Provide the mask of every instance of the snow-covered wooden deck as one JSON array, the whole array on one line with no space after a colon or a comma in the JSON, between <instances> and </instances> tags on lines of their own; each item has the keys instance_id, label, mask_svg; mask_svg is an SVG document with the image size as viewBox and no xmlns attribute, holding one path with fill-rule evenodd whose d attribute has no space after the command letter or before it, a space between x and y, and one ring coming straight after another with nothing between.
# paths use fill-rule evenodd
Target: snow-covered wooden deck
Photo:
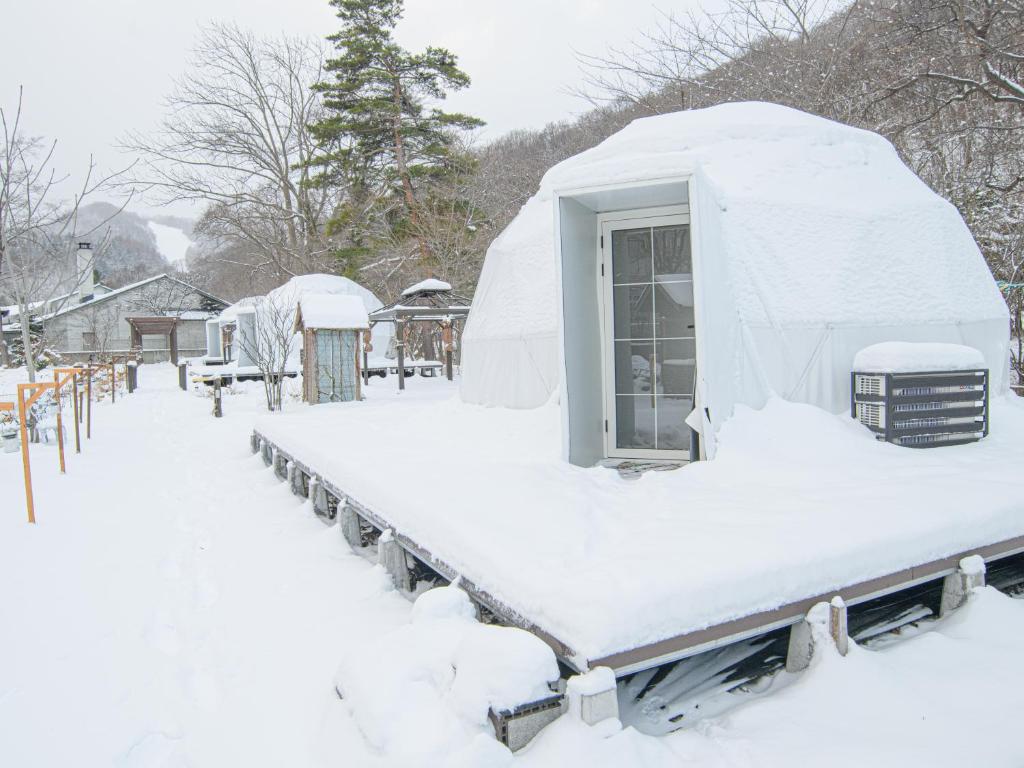
<instances>
[{"instance_id":1,"label":"snow-covered wooden deck","mask_svg":"<svg viewBox=\"0 0 1024 768\"><path fill-rule=\"evenodd\" d=\"M1001 399L993 405L993 435L977 445L914 452L877 442L857 425L806 406L774 402L761 412L745 411L723 431L722 451L715 461L626 481L612 470L575 468L558 460L558 413L554 407L525 411L478 408L452 400L347 404L261 419L257 434L378 529L391 528L403 549L448 579L459 577L469 593L503 620L537 633L571 667L606 665L623 674L796 622L814 603L840 593L850 605L946 575L969 553L991 560L1024 551L1024 480L1018 470L1024 460L1024 407Z\"/></svg>"}]
</instances>

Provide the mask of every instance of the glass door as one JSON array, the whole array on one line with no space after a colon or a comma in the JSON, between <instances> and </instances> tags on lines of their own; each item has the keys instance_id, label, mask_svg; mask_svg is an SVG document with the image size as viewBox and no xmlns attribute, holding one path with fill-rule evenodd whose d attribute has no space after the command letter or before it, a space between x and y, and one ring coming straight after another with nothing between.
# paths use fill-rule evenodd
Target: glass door
<instances>
[{"instance_id":1,"label":"glass door","mask_svg":"<svg viewBox=\"0 0 1024 768\"><path fill-rule=\"evenodd\" d=\"M688 459L691 431L684 421L693 408L696 357L692 265L688 215L676 215L602 221L602 265L604 281L607 441L607 454L612 457L663 458Z\"/></svg>"}]
</instances>

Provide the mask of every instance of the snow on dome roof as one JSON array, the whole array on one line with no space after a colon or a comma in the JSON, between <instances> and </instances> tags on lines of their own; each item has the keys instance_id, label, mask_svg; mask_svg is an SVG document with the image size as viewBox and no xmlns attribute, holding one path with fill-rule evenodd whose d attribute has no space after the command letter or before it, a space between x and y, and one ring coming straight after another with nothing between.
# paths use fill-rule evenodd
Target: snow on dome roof
<instances>
[{"instance_id":1,"label":"snow on dome roof","mask_svg":"<svg viewBox=\"0 0 1024 768\"><path fill-rule=\"evenodd\" d=\"M219 322L227 322L235 320L239 314L244 313L254 312L256 303L260 297L245 297L226 308L218 317Z\"/></svg>"},{"instance_id":2,"label":"snow on dome roof","mask_svg":"<svg viewBox=\"0 0 1024 768\"><path fill-rule=\"evenodd\" d=\"M266 294L265 299L277 305L294 309L302 299L308 295L350 295L358 297L362 302L367 314L383 306L382 302L369 290L352 280L343 276L323 274L308 274L293 277L284 284ZM374 345L382 350L387 349L394 330L386 324L375 326L373 331Z\"/></svg>"},{"instance_id":3,"label":"snow on dome roof","mask_svg":"<svg viewBox=\"0 0 1024 768\"><path fill-rule=\"evenodd\" d=\"M894 373L977 370L986 368L985 356L978 350L964 345L941 343L883 342L862 349L854 357L853 370L868 373Z\"/></svg>"},{"instance_id":4,"label":"snow on dome roof","mask_svg":"<svg viewBox=\"0 0 1024 768\"><path fill-rule=\"evenodd\" d=\"M489 247L463 339L462 398L468 402L533 408L547 401L563 376L558 337L561 312L555 227L556 201L588 192L687 183L692 230L698 334L710 334L698 348L698 385L714 431L739 402L761 407L771 392L837 412L845 407L854 352L871 344L892 339L965 343L980 349L993 373L993 391L1003 385L1007 335L1007 306L957 209L930 190L900 159L890 143L878 135L774 104L735 103L638 119L597 146L555 165L545 175L538 191Z\"/></svg>"},{"instance_id":5,"label":"snow on dome roof","mask_svg":"<svg viewBox=\"0 0 1024 768\"><path fill-rule=\"evenodd\" d=\"M433 278L429 278L409 287L402 291L402 296L408 296L418 292L429 291L437 292L444 291L449 291L453 288L449 283Z\"/></svg>"},{"instance_id":6,"label":"snow on dome roof","mask_svg":"<svg viewBox=\"0 0 1024 768\"><path fill-rule=\"evenodd\" d=\"M298 305L298 313L305 328L332 329L364 329L369 327L368 314L360 296L340 294L324 294L308 293L301 298Z\"/></svg>"}]
</instances>

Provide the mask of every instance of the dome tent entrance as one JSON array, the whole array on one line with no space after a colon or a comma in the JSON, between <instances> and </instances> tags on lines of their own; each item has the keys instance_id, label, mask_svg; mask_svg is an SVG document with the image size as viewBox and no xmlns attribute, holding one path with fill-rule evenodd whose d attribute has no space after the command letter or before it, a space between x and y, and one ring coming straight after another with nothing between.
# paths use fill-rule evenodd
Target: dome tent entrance
<instances>
[{"instance_id":1,"label":"dome tent entrance","mask_svg":"<svg viewBox=\"0 0 1024 768\"><path fill-rule=\"evenodd\" d=\"M594 148L561 163L545 174L540 190L489 249L464 341L463 400L514 407L536 407L560 386L566 459L588 466L608 454L605 429L608 377L615 378L612 343L602 331L609 311L601 268L612 260L600 240L607 216L643 217L662 207L685 209L690 224L697 408L687 421L704 436L704 451L713 456L717 430L739 404L761 407L772 394L839 413L848 407L850 366L857 350L882 341L925 341L964 344L979 349L992 373L993 392L1006 391L1008 310L959 212L926 187L900 160L890 143L876 135L773 104L731 104L638 120Z\"/></svg>"}]
</instances>

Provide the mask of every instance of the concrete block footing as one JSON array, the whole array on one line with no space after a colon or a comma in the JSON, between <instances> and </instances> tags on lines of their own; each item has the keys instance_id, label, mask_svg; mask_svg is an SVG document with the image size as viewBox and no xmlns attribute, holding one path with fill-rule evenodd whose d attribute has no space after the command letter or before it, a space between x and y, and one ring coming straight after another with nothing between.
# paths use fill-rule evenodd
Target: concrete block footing
<instances>
[{"instance_id":1,"label":"concrete block footing","mask_svg":"<svg viewBox=\"0 0 1024 768\"><path fill-rule=\"evenodd\" d=\"M275 448L274 453L273 467L275 474L280 480L284 481L288 480L289 471L288 468L289 464L291 463L285 455L281 453Z\"/></svg>"},{"instance_id":2,"label":"concrete block footing","mask_svg":"<svg viewBox=\"0 0 1024 768\"><path fill-rule=\"evenodd\" d=\"M331 519L331 517L326 489L317 477L310 477L308 496L313 505L314 511L318 516L324 519Z\"/></svg>"},{"instance_id":3,"label":"concrete block footing","mask_svg":"<svg viewBox=\"0 0 1024 768\"><path fill-rule=\"evenodd\" d=\"M568 681L566 688L567 708L570 715L589 725L593 725L608 719L617 719L619 715L616 678L613 671L607 667L597 667L586 673L572 677Z\"/></svg>"},{"instance_id":4,"label":"concrete block footing","mask_svg":"<svg viewBox=\"0 0 1024 768\"><path fill-rule=\"evenodd\" d=\"M304 472L292 463L289 463L290 469L290 486L293 494L302 498L306 498L307 494L307 477Z\"/></svg>"},{"instance_id":5,"label":"concrete block footing","mask_svg":"<svg viewBox=\"0 0 1024 768\"><path fill-rule=\"evenodd\" d=\"M384 530L378 540L378 561L385 569L391 577L396 589L407 591L411 591L412 585L412 579L405 552L395 539L391 529Z\"/></svg>"},{"instance_id":6,"label":"concrete block footing","mask_svg":"<svg viewBox=\"0 0 1024 768\"><path fill-rule=\"evenodd\" d=\"M340 500L338 506L338 512L339 524L343 537L350 546L354 548L358 548L362 546L362 538L360 528L360 519L354 508L345 501ZM379 551L379 562L384 563Z\"/></svg>"},{"instance_id":7,"label":"concrete block footing","mask_svg":"<svg viewBox=\"0 0 1024 768\"><path fill-rule=\"evenodd\" d=\"M972 590L984 586L986 569L984 561L979 555L973 555L960 560L957 570L944 578L939 613L940 617L947 615L964 604L967 600Z\"/></svg>"}]
</instances>

